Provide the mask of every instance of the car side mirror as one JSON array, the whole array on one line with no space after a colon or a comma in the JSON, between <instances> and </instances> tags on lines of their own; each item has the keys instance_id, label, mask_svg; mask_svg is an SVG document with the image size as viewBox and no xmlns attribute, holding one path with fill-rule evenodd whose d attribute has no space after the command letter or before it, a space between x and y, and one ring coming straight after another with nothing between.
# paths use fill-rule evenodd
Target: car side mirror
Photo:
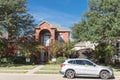
<instances>
[{"instance_id":1,"label":"car side mirror","mask_svg":"<svg viewBox=\"0 0 120 80\"><path fill-rule=\"evenodd\" d=\"M95 63L93 66L96 67Z\"/></svg>"}]
</instances>

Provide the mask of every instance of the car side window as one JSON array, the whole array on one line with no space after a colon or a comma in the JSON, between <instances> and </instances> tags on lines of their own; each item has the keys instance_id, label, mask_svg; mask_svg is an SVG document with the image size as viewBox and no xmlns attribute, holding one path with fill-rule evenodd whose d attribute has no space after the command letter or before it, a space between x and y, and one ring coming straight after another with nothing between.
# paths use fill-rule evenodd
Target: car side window
<instances>
[{"instance_id":1,"label":"car side window","mask_svg":"<svg viewBox=\"0 0 120 80\"><path fill-rule=\"evenodd\" d=\"M85 65L84 61L82 60L76 60L76 64L81 65Z\"/></svg>"},{"instance_id":2,"label":"car side window","mask_svg":"<svg viewBox=\"0 0 120 80\"><path fill-rule=\"evenodd\" d=\"M75 64L75 60L72 60L68 61L68 63L73 64Z\"/></svg>"},{"instance_id":3,"label":"car side window","mask_svg":"<svg viewBox=\"0 0 120 80\"><path fill-rule=\"evenodd\" d=\"M90 61L85 61L85 65L93 66L93 63L89 62Z\"/></svg>"}]
</instances>

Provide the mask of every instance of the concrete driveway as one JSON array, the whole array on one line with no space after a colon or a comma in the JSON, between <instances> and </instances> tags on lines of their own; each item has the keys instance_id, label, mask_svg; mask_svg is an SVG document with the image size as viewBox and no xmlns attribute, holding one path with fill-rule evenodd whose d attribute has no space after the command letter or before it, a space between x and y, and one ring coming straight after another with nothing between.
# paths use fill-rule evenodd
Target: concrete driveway
<instances>
[{"instance_id":1,"label":"concrete driveway","mask_svg":"<svg viewBox=\"0 0 120 80\"><path fill-rule=\"evenodd\" d=\"M0 74L0 80L70 80L66 78L63 78L63 75L57 74ZM76 78L74 79L71 80L100 80L102 79L92 78ZM115 79L109 79L112 80L120 80L120 77L116 77Z\"/></svg>"}]
</instances>

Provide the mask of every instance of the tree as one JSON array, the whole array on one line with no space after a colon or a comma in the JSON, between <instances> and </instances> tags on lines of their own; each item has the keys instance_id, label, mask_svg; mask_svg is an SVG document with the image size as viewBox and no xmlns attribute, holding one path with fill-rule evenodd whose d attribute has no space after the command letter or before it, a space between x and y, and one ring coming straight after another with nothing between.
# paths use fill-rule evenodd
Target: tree
<instances>
[{"instance_id":1,"label":"tree","mask_svg":"<svg viewBox=\"0 0 120 80\"><path fill-rule=\"evenodd\" d=\"M63 55L64 58L66 54L68 58L72 53L73 55L72 48L73 48L75 43L70 41L66 43L63 43L62 49Z\"/></svg>"},{"instance_id":2,"label":"tree","mask_svg":"<svg viewBox=\"0 0 120 80\"><path fill-rule=\"evenodd\" d=\"M0 26L0 55L6 55L8 47L7 49L8 46L7 45L7 38L6 40L7 36L7 32L3 29L3 26Z\"/></svg>"},{"instance_id":3,"label":"tree","mask_svg":"<svg viewBox=\"0 0 120 80\"><path fill-rule=\"evenodd\" d=\"M2 55L6 55L7 51L5 50L9 49L7 47L7 40L5 39L0 39L0 57Z\"/></svg>"},{"instance_id":4,"label":"tree","mask_svg":"<svg viewBox=\"0 0 120 80\"><path fill-rule=\"evenodd\" d=\"M95 42L97 42L105 40L112 40L119 37L120 35L120 26L119 28L120 24L120 0L89 0L89 8L88 13L87 11L84 15L84 17L81 21L81 22L74 24L74 26L72 26L72 34L74 39L83 40L81 41L89 40Z\"/></svg>"},{"instance_id":5,"label":"tree","mask_svg":"<svg viewBox=\"0 0 120 80\"><path fill-rule=\"evenodd\" d=\"M112 60L112 56L113 57L115 53L114 46L112 44L105 42L101 42L96 48L93 54L93 56L101 62L104 63L109 64L113 62Z\"/></svg>"},{"instance_id":6,"label":"tree","mask_svg":"<svg viewBox=\"0 0 120 80\"><path fill-rule=\"evenodd\" d=\"M63 57L70 57L68 56L72 54L72 49L74 45L74 42L70 42L70 41L66 43L64 42L60 43L62 42L56 41L54 41L56 42L49 47L49 51L51 55L53 58L57 57L57 55L59 55Z\"/></svg>"},{"instance_id":7,"label":"tree","mask_svg":"<svg viewBox=\"0 0 120 80\"><path fill-rule=\"evenodd\" d=\"M32 16L28 13L27 12L26 4L26 0L13 0L15 1L9 0L0 0L0 25L3 25L4 29L8 32L9 36L9 38L12 38L14 35L15 37L20 35L21 33L22 32L27 29L31 26L33 25L33 21L34 21Z\"/></svg>"},{"instance_id":8,"label":"tree","mask_svg":"<svg viewBox=\"0 0 120 80\"><path fill-rule=\"evenodd\" d=\"M105 41L104 45L99 46L97 47L100 47L95 49L99 51L96 51L97 58L96 56L94 56L98 59L100 59L100 57L105 59L106 62L106 56L110 58L112 57L110 56L114 54L110 41L111 42L116 39L120 37L120 7L119 3L120 5L120 0L89 0L89 8L88 12L85 13L83 19L82 18L81 22L74 24L71 29L72 29L72 35L74 39L84 41L89 41L96 42L100 44Z\"/></svg>"},{"instance_id":9,"label":"tree","mask_svg":"<svg viewBox=\"0 0 120 80\"><path fill-rule=\"evenodd\" d=\"M57 56L58 51L59 53L60 46L60 42L56 41L49 47L49 51L52 57L52 58L56 58Z\"/></svg>"},{"instance_id":10,"label":"tree","mask_svg":"<svg viewBox=\"0 0 120 80\"><path fill-rule=\"evenodd\" d=\"M0 27L1 25L3 29L4 27L5 32L6 30L8 34L8 41L6 42L9 42L13 40L13 39L17 41L14 42L18 42L19 36L27 30L31 28L32 25L33 27L33 21L34 21L32 16L28 13L27 12L26 0L13 0L15 1L9 0L0 0ZM4 45L4 40L3 43Z\"/></svg>"}]
</instances>

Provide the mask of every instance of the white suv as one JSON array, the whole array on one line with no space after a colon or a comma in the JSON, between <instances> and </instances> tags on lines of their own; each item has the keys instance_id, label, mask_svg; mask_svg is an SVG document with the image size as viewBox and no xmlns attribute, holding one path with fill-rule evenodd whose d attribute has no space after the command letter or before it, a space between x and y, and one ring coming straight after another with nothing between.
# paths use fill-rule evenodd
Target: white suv
<instances>
[{"instance_id":1,"label":"white suv","mask_svg":"<svg viewBox=\"0 0 120 80\"><path fill-rule=\"evenodd\" d=\"M106 79L114 77L113 71L112 68L107 67L103 66L100 66L91 61L87 59L69 59L67 60L61 64L60 74L61 73L62 75L63 73L65 77L69 78L73 78L77 76L88 77L99 77L103 79Z\"/></svg>"}]
</instances>

